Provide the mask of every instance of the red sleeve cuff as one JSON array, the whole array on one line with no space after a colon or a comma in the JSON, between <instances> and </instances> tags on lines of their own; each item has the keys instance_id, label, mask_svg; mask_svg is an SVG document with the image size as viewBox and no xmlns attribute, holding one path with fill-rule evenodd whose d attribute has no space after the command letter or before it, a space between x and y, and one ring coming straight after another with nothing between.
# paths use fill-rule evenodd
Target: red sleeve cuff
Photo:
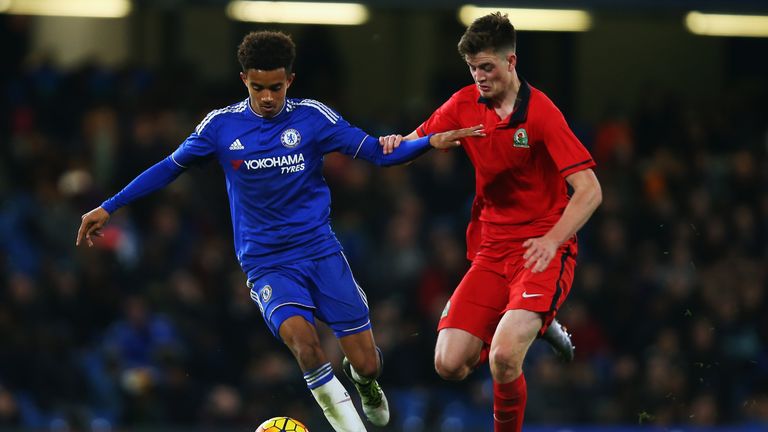
<instances>
[{"instance_id":1,"label":"red sleeve cuff","mask_svg":"<svg viewBox=\"0 0 768 432\"><path fill-rule=\"evenodd\" d=\"M560 170L560 172L563 178L567 177L567 176L576 172L595 167L597 165L592 158L570 165Z\"/></svg>"}]
</instances>

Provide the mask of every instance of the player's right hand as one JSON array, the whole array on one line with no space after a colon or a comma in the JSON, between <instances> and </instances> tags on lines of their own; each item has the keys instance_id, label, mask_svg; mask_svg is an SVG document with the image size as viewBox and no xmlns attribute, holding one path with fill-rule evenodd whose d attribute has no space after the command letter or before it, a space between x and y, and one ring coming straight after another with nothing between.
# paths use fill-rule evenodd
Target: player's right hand
<instances>
[{"instance_id":1,"label":"player's right hand","mask_svg":"<svg viewBox=\"0 0 768 432\"><path fill-rule=\"evenodd\" d=\"M98 237L102 236L101 228L106 224L110 217L110 215L106 210L101 207L98 207L81 216L81 224L77 235L76 246L79 246L84 239L90 248L94 245L90 235Z\"/></svg>"},{"instance_id":2,"label":"player's right hand","mask_svg":"<svg viewBox=\"0 0 768 432\"><path fill-rule=\"evenodd\" d=\"M430 143L434 148L441 149L447 149L460 146L461 144L460 139L468 137L485 137L484 126L481 124L472 127L437 133L434 134L430 139Z\"/></svg>"}]
</instances>

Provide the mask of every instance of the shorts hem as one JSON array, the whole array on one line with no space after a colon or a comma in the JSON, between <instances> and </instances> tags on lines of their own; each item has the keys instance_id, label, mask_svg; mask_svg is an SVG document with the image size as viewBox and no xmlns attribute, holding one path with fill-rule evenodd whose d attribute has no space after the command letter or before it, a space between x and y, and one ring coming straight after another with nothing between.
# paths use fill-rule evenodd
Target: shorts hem
<instances>
[{"instance_id":1,"label":"shorts hem","mask_svg":"<svg viewBox=\"0 0 768 432\"><path fill-rule=\"evenodd\" d=\"M348 336L356 334L361 333L372 328L370 318L363 324L352 328L346 329L336 330L331 327L334 333L337 338ZM329 323L329 327L331 326Z\"/></svg>"},{"instance_id":2,"label":"shorts hem","mask_svg":"<svg viewBox=\"0 0 768 432\"><path fill-rule=\"evenodd\" d=\"M283 303L272 308L268 316L267 315L267 320L271 321L272 316L275 312L278 309L284 306L295 306L300 307L311 310L317 309L313 306L308 305L294 302L286 302L288 303Z\"/></svg>"},{"instance_id":3,"label":"shorts hem","mask_svg":"<svg viewBox=\"0 0 768 432\"><path fill-rule=\"evenodd\" d=\"M457 325L448 324L446 325L438 325L437 331L439 332L445 329L456 329L464 331L479 339L486 345L490 345L491 343L492 337L487 339L477 334L481 332L474 331L470 329L457 326Z\"/></svg>"}]
</instances>

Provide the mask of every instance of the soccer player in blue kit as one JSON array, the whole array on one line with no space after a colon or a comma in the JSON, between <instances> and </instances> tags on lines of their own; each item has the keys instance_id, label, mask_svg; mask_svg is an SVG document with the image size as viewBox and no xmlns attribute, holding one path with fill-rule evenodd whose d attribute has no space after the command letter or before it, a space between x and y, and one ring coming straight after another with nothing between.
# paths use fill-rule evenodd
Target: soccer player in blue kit
<instances>
[{"instance_id":1,"label":"soccer player in blue kit","mask_svg":"<svg viewBox=\"0 0 768 432\"><path fill-rule=\"evenodd\" d=\"M322 176L323 155L338 152L382 166L396 165L412 160L432 147L443 149L458 146L460 137L483 136L482 126L440 133L409 141L393 135L376 139L348 123L329 107L315 100L286 98L286 93L294 78L295 46L290 37L280 32L260 31L247 34L238 48L238 59L242 67L241 78L249 93L246 100L209 113L186 140L169 156L139 175L120 192L83 216L75 244L87 243L90 247L113 212L136 199L167 185L192 165L215 158L224 170L233 226L236 256L246 276L251 298L258 305L271 332L291 350L304 374L308 386L335 431L352 432L365 431L365 427L344 387L335 376L330 363L322 350L314 323L316 318L328 324L336 336L345 355L343 369L360 393L364 414L373 425L382 426L389 422L388 402L376 380L382 369L381 353L374 342L365 293L355 280L340 244L330 226L330 191ZM392 141L397 139L398 147L392 151Z\"/></svg>"}]
</instances>

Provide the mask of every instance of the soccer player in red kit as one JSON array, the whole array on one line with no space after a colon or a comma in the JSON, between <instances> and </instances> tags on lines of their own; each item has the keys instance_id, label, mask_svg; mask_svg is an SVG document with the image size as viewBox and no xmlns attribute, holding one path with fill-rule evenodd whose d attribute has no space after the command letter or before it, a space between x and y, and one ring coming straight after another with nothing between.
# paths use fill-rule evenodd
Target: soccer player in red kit
<instances>
[{"instance_id":1,"label":"soccer player in red kit","mask_svg":"<svg viewBox=\"0 0 768 432\"><path fill-rule=\"evenodd\" d=\"M569 128L562 114L548 97L519 77L516 72L515 29L505 15L494 13L475 20L461 38L457 48L469 67L474 83L459 90L404 140L433 133L483 124L485 136L462 139L462 145L475 168L476 192L472 219L467 231L468 255L472 265L447 304L439 322L435 356L435 369L446 380L463 380L481 360L481 353L487 354L494 383L494 426L496 432L521 431L527 395L527 389L522 367L525 356L535 337L544 335L569 292L573 280L577 245L575 235L601 203L601 188L592 169L595 165L591 156ZM567 183L574 189L568 196Z\"/></svg>"}]
</instances>

